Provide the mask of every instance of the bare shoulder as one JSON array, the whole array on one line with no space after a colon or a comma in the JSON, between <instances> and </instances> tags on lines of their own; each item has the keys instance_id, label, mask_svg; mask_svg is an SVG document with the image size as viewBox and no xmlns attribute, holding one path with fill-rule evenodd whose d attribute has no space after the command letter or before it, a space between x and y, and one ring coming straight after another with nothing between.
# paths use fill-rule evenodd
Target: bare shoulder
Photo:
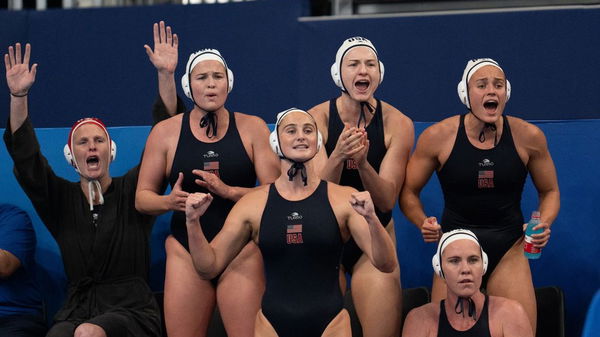
<instances>
[{"instance_id":1,"label":"bare shoulder","mask_svg":"<svg viewBox=\"0 0 600 337\"><path fill-rule=\"evenodd\" d=\"M381 101L384 120L384 122L387 118L389 121L398 122L410 123L412 126L412 120L398 109L393 106L385 101Z\"/></svg>"},{"instance_id":2,"label":"bare shoulder","mask_svg":"<svg viewBox=\"0 0 600 337\"><path fill-rule=\"evenodd\" d=\"M266 203L266 201L271 184L267 184L265 185L261 185L247 193L239 199L235 205L240 204L244 206L252 207Z\"/></svg>"},{"instance_id":3,"label":"bare shoulder","mask_svg":"<svg viewBox=\"0 0 600 337\"><path fill-rule=\"evenodd\" d=\"M161 121L154 126L151 131L151 135L160 139L178 138L180 133L181 125L183 117L183 114L178 114L176 115Z\"/></svg>"},{"instance_id":4,"label":"bare shoulder","mask_svg":"<svg viewBox=\"0 0 600 337\"><path fill-rule=\"evenodd\" d=\"M497 331L497 335L508 336L531 337L533 336L533 331L526 312L520 303L516 301L502 297L490 296L489 299L489 313L490 327L491 331Z\"/></svg>"},{"instance_id":5,"label":"bare shoulder","mask_svg":"<svg viewBox=\"0 0 600 337\"><path fill-rule=\"evenodd\" d=\"M415 308L408 313L414 317L412 318L417 318L421 320L435 321L437 323L439 315L439 307L440 309L439 303L435 302L431 302Z\"/></svg>"},{"instance_id":6,"label":"bare shoulder","mask_svg":"<svg viewBox=\"0 0 600 337\"><path fill-rule=\"evenodd\" d=\"M459 116L452 116L434 124L426 128L419 137L417 143L417 148L423 151L424 150L428 152L438 150L446 144L452 144L456 136L459 123Z\"/></svg>"},{"instance_id":7,"label":"bare shoulder","mask_svg":"<svg viewBox=\"0 0 600 337\"><path fill-rule=\"evenodd\" d=\"M321 133L325 137L327 137L327 130L326 126L328 126L330 101L325 101L315 106L307 111L314 117L317 124Z\"/></svg>"},{"instance_id":8,"label":"bare shoulder","mask_svg":"<svg viewBox=\"0 0 600 337\"><path fill-rule=\"evenodd\" d=\"M238 126L238 128L253 128L258 126L261 127L266 127L266 122L261 118L257 116L243 113L239 112L235 112L234 115L236 119L236 123Z\"/></svg>"},{"instance_id":9,"label":"bare shoulder","mask_svg":"<svg viewBox=\"0 0 600 337\"><path fill-rule=\"evenodd\" d=\"M341 185L331 182L327 182L328 186L328 193L330 197L343 198L349 198L352 194L358 191L354 188L349 186Z\"/></svg>"},{"instance_id":10,"label":"bare shoulder","mask_svg":"<svg viewBox=\"0 0 600 337\"><path fill-rule=\"evenodd\" d=\"M247 114L239 112L235 112L234 115L236 120L236 124L238 129L242 134L247 135L261 135L269 132L268 126L265 121L261 118L257 116Z\"/></svg>"},{"instance_id":11,"label":"bare shoulder","mask_svg":"<svg viewBox=\"0 0 600 337\"><path fill-rule=\"evenodd\" d=\"M331 204L333 208L337 210L341 210L346 208L346 206L350 207L349 201L353 193L358 192L355 188L348 186L340 185L332 182L328 182L328 196Z\"/></svg>"},{"instance_id":12,"label":"bare shoulder","mask_svg":"<svg viewBox=\"0 0 600 337\"><path fill-rule=\"evenodd\" d=\"M511 116L507 116L508 122L512 131L513 137L517 137L526 141L537 141L544 140L545 138L543 131L537 126L520 118Z\"/></svg>"},{"instance_id":13,"label":"bare shoulder","mask_svg":"<svg viewBox=\"0 0 600 337\"><path fill-rule=\"evenodd\" d=\"M507 315L511 316L524 312L524 310L521 304L515 300L510 299L505 297L495 296L489 296L488 303L490 313L500 314L505 316Z\"/></svg>"},{"instance_id":14,"label":"bare shoulder","mask_svg":"<svg viewBox=\"0 0 600 337\"><path fill-rule=\"evenodd\" d=\"M312 115L316 117L317 115L328 114L330 101L325 101L309 109L308 112L312 114Z\"/></svg>"},{"instance_id":15,"label":"bare shoulder","mask_svg":"<svg viewBox=\"0 0 600 337\"><path fill-rule=\"evenodd\" d=\"M439 319L439 303L428 303L419 307L412 309L408 314L405 320L403 334L403 336L433 336L437 335L437 330Z\"/></svg>"}]
</instances>

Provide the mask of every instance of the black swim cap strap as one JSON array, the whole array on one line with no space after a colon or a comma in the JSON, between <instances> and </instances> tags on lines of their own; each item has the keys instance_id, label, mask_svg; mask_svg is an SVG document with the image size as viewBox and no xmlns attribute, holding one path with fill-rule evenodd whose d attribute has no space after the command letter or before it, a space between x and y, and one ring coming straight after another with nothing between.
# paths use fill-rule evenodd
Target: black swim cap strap
<instances>
[{"instance_id":1,"label":"black swim cap strap","mask_svg":"<svg viewBox=\"0 0 600 337\"><path fill-rule=\"evenodd\" d=\"M464 302L468 302L468 316L473 318L473 320L477 321L477 315L476 306L474 302L471 297L465 298L467 297L458 297L457 304L456 302L455 308L455 312L456 314L460 314L465 315L464 310Z\"/></svg>"},{"instance_id":2,"label":"black swim cap strap","mask_svg":"<svg viewBox=\"0 0 600 337\"><path fill-rule=\"evenodd\" d=\"M201 118L200 123L200 128L204 128L207 127L206 132L206 134L208 138L212 138L216 136L217 134L218 120L218 116L213 111L209 111Z\"/></svg>"},{"instance_id":3,"label":"black swim cap strap","mask_svg":"<svg viewBox=\"0 0 600 337\"><path fill-rule=\"evenodd\" d=\"M366 106L366 108L373 116L375 108L368 102L366 101L362 102L360 102L360 112L359 119L357 124L357 128L360 128L361 119L364 123L365 129L367 123L365 113L364 111Z\"/></svg>"},{"instance_id":4,"label":"black swim cap strap","mask_svg":"<svg viewBox=\"0 0 600 337\"><path fill-rule=\"evenodd\" d=\"M484 125L480 133L478 138L481 143L484 143L486 139L485 135L485 131L488 129L494 132L494 145L495 147L498 143L497 132L497 128L495 124L493 123L489 123L485 122L482 120L470 110L471 113L475 118L484 123Z\"/></svg>"},{"instance_id":5,"label":"black swim cap strap","mask_svg":"<svg viewBox=\"0 0 600 337\"><path fill-rule=\"evenodd\" d=\"M304 163L292 161L290 160L292 162L292 166L290 168L287 172L288 177L289 181L293 181L294 177L300 172L302 180L304 184L304 186L307 186L307 178L306 169Z\"/></svg>"}]
</instances>

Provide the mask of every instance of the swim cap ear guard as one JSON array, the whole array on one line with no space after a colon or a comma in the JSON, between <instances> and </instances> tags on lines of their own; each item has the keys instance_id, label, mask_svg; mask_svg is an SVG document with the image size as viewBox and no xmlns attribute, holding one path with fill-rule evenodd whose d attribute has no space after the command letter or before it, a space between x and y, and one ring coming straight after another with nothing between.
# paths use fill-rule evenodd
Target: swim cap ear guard
<instances>
[{"instance_id":1,"label":"swim cap ear guard","mask_svg":"<svg viewBox=\"0 0 600 337\"><path fill-rule=\"evenodd\" d=\"M462 78L457 87L457 91L459 98L464 105L469 109L471 109L469 98L468 87L468 83L473 74L479 69L484 66L491 65L496 67L504 73L503 69L499 66L498 62L497 62L490 58L481 58L469 60L463 72ZM506 101L508 101L510 97L511 93L511 85L507 78L506 81L506 90L507 96Z\"/></svg>"},{"instance_id":2,"label":"swim cap ear guard","mask_svg":"<svg viewBox=\"0 0 600 337\"><path fill-rule=\"evenodd\" d=\"M331 76L335 84L341 89L345 92L347 91L343 84L341 76L341 69L343 58L347 52L351 49L355 47L361 46L365 46L372 49L376 56L378 60L380 72L380 79L379 84L383 81L385 69L383 63L379 61L379 57L377 52L374 46L371 41L365 38L357 36L358 37L352 37L344 41L338 50L336 54L336 58L330 69Z\"/></svg>"},{"instance_id":3,"label":"swim cap ear guard","mask_svg":"<svg viewBox=\"0 0 600 337\"><path fill-rule=\"evenodd\" d=\"M482 258L483 268L483 274L485 274L487 270L488 264L488 258L487 254L483 250L476 236L472 231L464 229L458 229L448 232L444 233L440 239L438 245L436 253L432 258L432 266L436 275L445 280L445 277L441 266L442 264L442 254L445 248L451 243L457 240L465 239L470 240L476 243L480 248Z\"/></svg>"},{"instance_id":4,"label":"swim cap ear guard","mask_svg":"<svg viewBox=\"0 0 600 337\"><path fill-rule=\"evenodd\" d=\"M73 139L75 131L81 126L85 124L91 123L96 125L100 127L105 133L110 144L110 162L114 161L116 158L117 147L115 142L111 139L109 134L104 123L100 119L96 118L84 118L75 122L70 131L67 142L63 148L63 153L66 160L69 164L73 166L78 173L80 172L76 161L72 153Z\"/></svg>"},{"instance_id":5,"label":"swim cap ear guard","mask_svg":"<svg viewBox=\"0 0 600 337\"><path fill-rule=\"evenodd\" d=\"M291 108L278 113L276 123L273 131L270 133L269 142L274 152L281 158L286 158L284 154L282 153L281 148L279 142L278 127L283 118L289 113L293 111L299 111L308 115L314 120L314 118L307 112L303 110L296 108ZM321 133L317 130L318 137L317 142L317 153L321 147L323 142Z\"/></svg>"},{"instance_id":6,"label":"swim cap ear guard","mask_svg":"<svg viewBox=\"0 0 600 337\"><path fill-rule=\"evenodd\" d=\"M228 82L228 93L230 93L233 87L234 80L234 76L232 71L228 67L225 60L217 49L203 49L191 54L186 65L185 72L181 79L181 83L184 93L188 98L193 99L191 91L191 83L190 76L192 71L197 64L203 61L210 60L214 60L220 62L224 66L226 70L226 74Z\"/></svg>"}]
</instances>

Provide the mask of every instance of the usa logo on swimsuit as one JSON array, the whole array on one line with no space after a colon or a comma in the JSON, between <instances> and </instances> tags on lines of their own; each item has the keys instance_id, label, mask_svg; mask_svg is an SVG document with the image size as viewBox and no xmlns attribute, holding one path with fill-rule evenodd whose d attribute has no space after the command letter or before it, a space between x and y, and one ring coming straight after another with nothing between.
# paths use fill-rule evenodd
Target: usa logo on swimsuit
<instances>
[{"instance_id":1,"label":"usa logo on swimsuit","mask_svg":"<svg viewBox=\"0 0 600 337\"><path fill-rule=\"evenodd\" d=\"M494 188L494 171L492 170L485 170L483 171L479 171L478 174L478 188L482 189L485 188Z\"/></svg>"},{"instance_id":2,"label":"usa logo on swimsuit","mask_svg":"<svg viewBox=\"0 0 600 337\"><path fill-rule=\"evenodd\" d=\"M219 161L207 161L209 162L204 162L203 170L214 174L218 177L220 178L219 169Z\"/></svg>"},{"instance_id":3,"label":"usa logo on swimsuit","mask_svg":"<svg viewBox=\"0 0 600 337\"><path fill-rule=\"evenodd\" d=\"M355 160L353 159L347 159L346 162L346 169L353 170L357 170L358 168L358 166Z\"/></svg>"},{"instance_id":4,"label":"usa logo on swimsuit","mask_svg":"<svg viewBox=\"0 0 600 337\"><path fill-rule=\"evenodd\" d=\"M302 244L303 242L302 232L303 230L303 225L301 224L295 224L291 225L287 225L286 234L286 241L288 245L293 244Z\"/></svg>"}]
</instances>

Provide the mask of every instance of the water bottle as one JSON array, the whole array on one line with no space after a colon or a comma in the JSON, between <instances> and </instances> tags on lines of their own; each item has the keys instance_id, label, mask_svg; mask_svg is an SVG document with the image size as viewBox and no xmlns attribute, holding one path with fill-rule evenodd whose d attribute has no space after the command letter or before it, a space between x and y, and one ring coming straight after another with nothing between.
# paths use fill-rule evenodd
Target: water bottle
<instances>
[{"instance_id":1,"label":"water bottle","mask_svg":"<svg viewBox=\"0 0 600 337\"><path fill-rule=\"evenodd\" d=\"M529 259L538 259L541 255L541 249L534 247L533 241L532 234L539 234L543 232L543 228L537 229L538 230L533 230L534 227L540 223L540 211L533 211L531 218L527 225L525 232L524 255Z\"/></svg>"}]
</instances>

